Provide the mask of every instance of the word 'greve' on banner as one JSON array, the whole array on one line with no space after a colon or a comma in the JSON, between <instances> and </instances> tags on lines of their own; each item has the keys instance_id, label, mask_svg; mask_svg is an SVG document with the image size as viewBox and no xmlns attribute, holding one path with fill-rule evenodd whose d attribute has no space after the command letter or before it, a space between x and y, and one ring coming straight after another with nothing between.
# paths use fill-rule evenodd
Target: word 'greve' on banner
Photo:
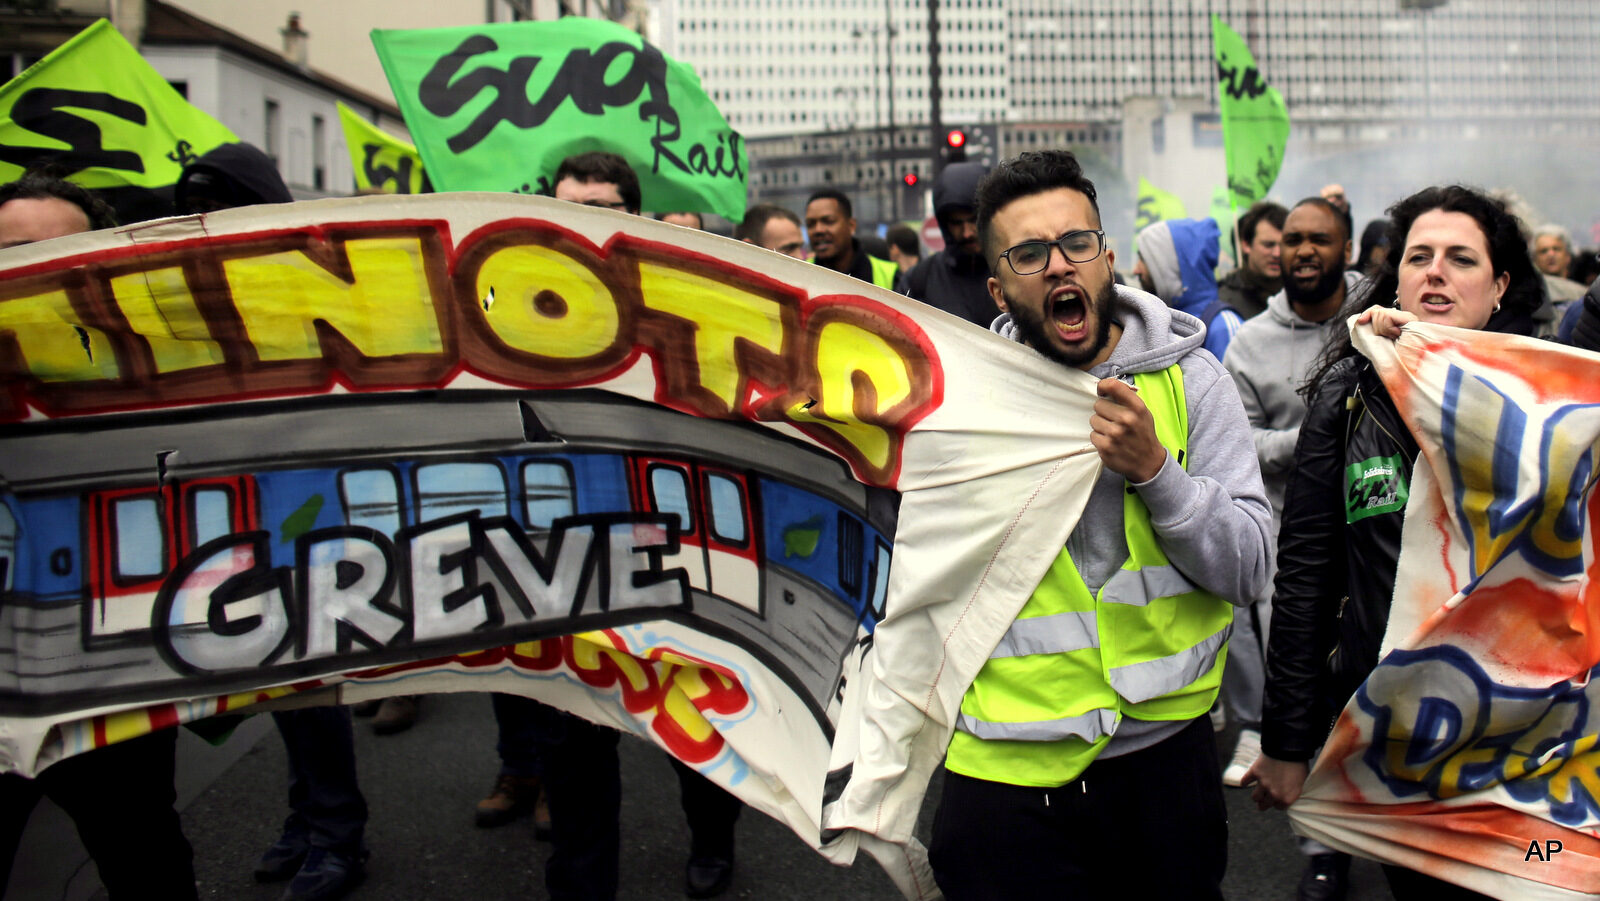
<instances>
[{"instance_id":1,"label":"word 'greve' on banner","mask_svg":"<svg viewBox=\"0 0 1600 901\"><path fill-rule=\"evenodd\" d=\"M416 147L385 132L368 122L341 101L337 106L350 155L357 191L366 193L418 194L430 192L432 188Z\"/></svg>"},{"instance_id":2,"label":"word 'greve' on banner","mask_svg":"<svg viewBox=\"0 0 1600 901\"><path fill-rule=\"evenodd\" d=\"M1244 40L1217 16L1212 15L1213 33L1218 79L1218 96L1224 138L1227 181L1232 205L1237 209L1245 208L1266 196L1276 179L1282 164L1290 128L1289 116L1281 93L1267 83Z\"/></svg>"},{"instance_id":3,"label":"word 'greve' on banner","mask_svg":"<svg viewBox=\"0 0 1600 901\"><path fill-rule=\"evenodd\" d=\"M176 184L184 166L219 145L239 140L228 128L184 99L105 19L98 20L0 88L0 182L16 180L29 168L48 164L78 184L102 191L119 213Z\"/></svg>"},{"instance_id":4,"label":"word 'greve' on banner","mask_svg":"<svg viewBox=\"0 0 1600 901\"><path fill-rule=\"evenodd\" d=\"M440 191L474 190L549 193L557 166L567 156L590 151L610 151L622 156L639 175L646 209L710 212L738 222L745 210L748 161L742 135L730 128L688 65L669 59L638 34L612 22L567 16L558 20L416 30L373 30L372 40L433 185Z\"/></svg>"}]
</instances>

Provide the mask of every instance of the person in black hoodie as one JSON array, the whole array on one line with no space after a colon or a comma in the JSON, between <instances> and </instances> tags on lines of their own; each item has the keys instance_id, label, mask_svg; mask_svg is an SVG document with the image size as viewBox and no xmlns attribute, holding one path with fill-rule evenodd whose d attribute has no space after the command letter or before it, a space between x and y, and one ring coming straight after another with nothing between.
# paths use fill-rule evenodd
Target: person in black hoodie
<instances>
[{"instance_id":1,"label":"person in black hoodie","mask_svg":"<svg viewBox=\"0 0 1600 901\"><path fill-rule=\"evenodd\" d=\"M938 176L933 190L935 215L945 240L945 248L923 259L910 273L906 281L907 294L913 298L967 320L986 329L1000 313L988 291L989 267L982 253L978 238L975 197L978 184L988 172L981 163L970 161L949 164Z\"/></svg>"},{"instance_id":2,"label":"person in black hoodie","mask_svg":"<svg viewBox=\"0 0 1600 901\"><path fill-rule=\"evenodd\" d=\"M323 706L272 713L286 747L290 772L289 797L291 811L279 840L266 851L253 870L256 880L264 882L289 880L284 901L326 901L343 896L363 879L366 853L363 836L368 810L357 783L351 714L347 706ZM179 214L198 214L257 204L294 201L271 158L249 143L222 144L186 167L175 187L174 200Z\"/></svg>"},{"instance_id":3,"label":"person in black hoodie","mask_svg":"<svg viewBox=\"0 0 1600 901\"><path fill-rule=\"evenodd\" d=\"M180 214L202 213L263 203L286 203L294 200L271 158L258 148L246 143L221 144L185 168L174 189L175 204Z\"/></svg>"}]
</instances>

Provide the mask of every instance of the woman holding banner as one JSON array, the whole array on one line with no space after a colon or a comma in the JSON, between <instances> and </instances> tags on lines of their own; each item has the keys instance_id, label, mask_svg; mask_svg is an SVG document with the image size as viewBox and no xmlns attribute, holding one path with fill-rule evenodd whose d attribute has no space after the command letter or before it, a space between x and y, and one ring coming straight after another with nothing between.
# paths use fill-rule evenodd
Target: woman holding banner
<instances>
[{"instance_id":1,"label":"woman holding banner","mask_svg":"<svg viewBox=\"0 0 1600 901\"><path fill-rule=\"evenodd\" d=\"M1377 664L1396 580L1407 491L1418 447L1371 363L1356 353L1347 330L1338 329L1305 389L1310 407L1296 447L1296 469L1288 485L1279 543L1262 728L1262 756L1245 777L1260 808L1285 808L1299 797L1310 764L1341 710ZM1533 312L1541 302L1539 283L1515 217L1498 201L1465 187L1427 187L1390 208L1389 253L1365 291L1357 291L1345 312L1392 340L1409 321L1531 335ZM1481 895L1399 867L1384 866L1396 899L1477 898ZM1302 896L1339 897L1346 859L1338 871L1314 888L1302 881Z\"/></svg>"}]
</instances>

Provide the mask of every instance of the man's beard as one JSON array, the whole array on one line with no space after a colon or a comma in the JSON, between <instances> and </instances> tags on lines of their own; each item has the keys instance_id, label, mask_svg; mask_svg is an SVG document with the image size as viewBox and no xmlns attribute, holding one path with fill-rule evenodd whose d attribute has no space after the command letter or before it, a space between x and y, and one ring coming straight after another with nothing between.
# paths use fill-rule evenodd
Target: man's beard
<instances>
[{"instance_id":1,"label":"man's beard","mask_svg":"<svg viewBox=\"0 0 1600 901\"><path fill-rule=\"evenodd\" d=\"M865 253L864 249L857 249L856 240L853 234L846 233L842 240L835 239L831 245L832 249L825 258L820 252L814 254L816 262L828 268L843 272L847 272L842 265L846 257L856 253ZM856 261L852 259L852 265L856 265Z\"/></svg>"},{"instance_id":2,"label":"man's beard","mask_svg":"<svg viewBox=\"0 0 1600 901\"><path fill-rule=\"evenodd\" d=\"M1156 285L1148 274L1144 272L1138 272L1137 276L1142 290L1154 296L1158 296Z\"/></svg>"},{"instance_id":3,"label":"man's beard","mask_svg":"<svg viewBox=\"0 0 1600 901\"><path fill-rule=\"evenodd\" d=\"M1287 299L1291 304L1312 305L1320 303L1333 296L1343 281L1344 269L1335 269L1324 273L1309 289L1301 289L1296 280L1286 274L1281 281Z\"/></svg>"},{"instance_id":4,"label":"man's beard","mask_svg":"<svg viewBox=\"0 0 1600 901\"><path fill-rule=\"evenodd\" d=\"M1035 318L1032 308L1023 305L1008 303L1013 322L1026 343L1042 354L1068 367L1077 368L1095 359L1108 342L1115 299L1115 285L1109 279L1094 299L1095 333L1091 346L1080 351L1070 352L1059 348L1049 340L1049 334L1041 318Z\"/></svg>"}]
</instances>

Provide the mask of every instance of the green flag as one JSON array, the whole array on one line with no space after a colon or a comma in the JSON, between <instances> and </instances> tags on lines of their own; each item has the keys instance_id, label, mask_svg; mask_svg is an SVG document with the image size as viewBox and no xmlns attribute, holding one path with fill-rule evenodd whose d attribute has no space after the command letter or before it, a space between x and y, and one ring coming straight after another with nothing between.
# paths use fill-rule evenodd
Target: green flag
<instances>
[{"instance_id":1,"label":"green flag","mask_svg":"<svg viewBox=\"0 0 1600 901\"><path fill-rule=\"evenodd\" d=\"M1224 185L1214 185L1211 197L1208 216L1217 222L1222 237L1222 248L1232 258L1237 257L1236 253L1228 250L1233 246L1231 237L1234 233L1237 216L1231 205L1230 194Z\"/></svg>"},{"instance_id":2,"label":"green flag","mask_svg":"<svg viewBox=\"0 0 1600 901\"><path fill-rule=\"evenodd\" d=\"M1138 235L1145 227L1156 222L1182 218L1187 216L1182 201L1175 195L1157 188L1143 176L1139 176L1134 223L1134 233L1130 242L1131 251L1137 256Z\"/></svg>"},{"instance_id":3,"label":"green flag","mask_svg":"<svg viewBox=\"0 0 1600 901\"><path fill-rule=\"evenodd\" d=\"M0 88L0 181L13 181L31 166L51 163L80 185L101 189L155 189L175 185L185 164L221 144L238 140L228 128L184 100L107 21L102 18Z\"/></svg>"},{"instance_id":4,"label":"green flag","mask_svg":"<svg viewBox=\"0 0 1600 901\"><path fill-rule=\"evenodd\" d=\"M1135 235L1149 225L1156 222L1182 218L1187 215L1182 201L1175 195L1157 188L1143 176L1139 177L1134 224Z\"/></svg>"},{"instance_id":5,"label":"green flag","mask_svg":"<svg viewBox=\"0 0 1600 901\"><path fill-rule=\"evenodd\" d=\"M626 159L640 177L644 206L650 210L712 212L738 222L744 215L748 164L742 136L728 126L689 66L669 59L635 33L613 22L566 16L558 20L419 30L375 30L371 37L433 184L442 191L471 190L548 193L557 165L569 155L598 150L614 152Z\"/></svg>"},{"instance_id":6,"label":"green flag","mask_svg":"<svg viewBox=\"0 0 1600 901\"><path fill-rule=\"evenodd\" d=\"M1230 203L1230 197L1227 187L1220 185L1214 185L1209 206L1209 216L1217 222L1221 231L1225 233L1231 229L1236 217Z\"/></svg>"},{"instance_id":7,"label":"green flag","mask_svg":"<svg viewBox=\"0 0 1600 901\"><path fill-rule=\"evenodd\" d=\"M1245 42L1217 16L1212 16L1215 55L1217 64L1219 101L1225 147L1226 169L1231 206L1235 209L1243 208L1267 196L1281 168L1290 127L1289 118L1281 93L1267 84Z\"/></svg>"},{"instance_id":8,"label":"green flag","mask_svg":"<svg viewBox=\"0 0 1600 901\"><path fill-rule=\"evenodd\" d=\"M338 101L337 106L351 159L356 187L361 192L407 194L423 193L431 189L420 156L412 145L388 134L365 120L343 103Z\"/></svg>"}]
</instances>

